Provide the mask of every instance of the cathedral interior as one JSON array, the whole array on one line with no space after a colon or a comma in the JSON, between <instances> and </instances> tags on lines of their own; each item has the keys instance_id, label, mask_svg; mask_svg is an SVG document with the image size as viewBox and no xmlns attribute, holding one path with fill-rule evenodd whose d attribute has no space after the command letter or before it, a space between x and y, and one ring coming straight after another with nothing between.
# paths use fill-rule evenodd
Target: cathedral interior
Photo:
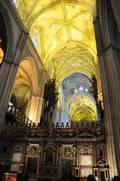
<instances>
[{"instance_id":1,"label":"cathedral interior","mask_svg":"<svg viewBox=\"0 0 120 181\"><path fill-rule=\"evenodd\" d=\"M0 181L66 181L72 178L81 181L86 181L87 175L93 174L97 181L111 181L115 175L120 175L120 74L120 0L21 0L0 0Z\"/></svg>"}]
</instances>

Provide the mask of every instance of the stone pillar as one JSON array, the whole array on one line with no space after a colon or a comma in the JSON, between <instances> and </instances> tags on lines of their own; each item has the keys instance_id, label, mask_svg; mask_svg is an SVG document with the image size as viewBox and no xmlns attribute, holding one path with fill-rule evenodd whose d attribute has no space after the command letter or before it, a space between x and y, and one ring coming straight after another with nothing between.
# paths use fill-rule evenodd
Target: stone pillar
<instances>
[{"instance_id":1,"label":"stone pillar","mask_svg":"<svg viewBox=\"0 0 120 181\"><path fill-rule=\"evenodd\" d=\"M40 70L39 83L39 88L40 86L39 90L40 88L39 95L41 99L41 104L40 102L41 106L39 112L40 110L40 118L41 118L42 113L43 115L44 105L44 100L43 95L44 97L44 91L45 83L47 79L47 75L48 76L46 71L44 70ZM38 122L37 121L37 123L38 123ZM39 119L39 120L40 120L40 119Z\"/></svg>"},{"instance_id":2,"label":"stone pillar","mask_svg":"<svg viewBox=\"0 0 120 181\"><path fill-rule=\"evenodd\" d=\"M60 126L61 122L61 115L62 109L58 108L60 109L57 109L56 122L60 123L59 124Z\"/></svg>"},{"instance_id":3,"label":"stone pillar","mask_svg":"<svg viewBox=\"0 0 120 181\"><path fill-rule=\"evenodd\" d=\"M111 0L111 2L113 10L115 17L118 27L120 33L120 1L118 0Z\"/></svg>"},{"instance_id":4,"label":"stone pillar","mask_svg":"<svg viewBox=\"0 0 120 181\"><path fill-rule=\"evenodd\" d=\"M33 94L30 100L28 111L28 113L27 113L30 120L31 120L36 123L40 123L41 112L42 106L43 98L42 98L38 96L33 96Z\"/></svg>"},{"instance_id":5,"label":"stone pillar","mask_svg":"<svg viewBox=\"0 0 120 181\"><path fill-rule=\"evenodd\" d=\"M66 110L62 109L61 116L61 124L63 121L64 125L64 128L66 126L66 122L69 122L69 118L68 114Z\"/></svg>"},{"instance_id":6,"label":"stone pillar","mask_svg":"<svg viewBox=\"0 0 120 181\"><path fill-rule=\"evenodd\" d=\"M105 115L105 119L104 117L106 127L107 135L107 151L108 161L110 168L110 176L112 177L115 175L120 174L120 145L119 141L120 133L120 110L119 112L120 106L120 73L119 75L120 68L120 64L117 56L116 55L116 51L114 47L113 46L113 37L110 35L113 35L112 29L113 31L112 23L114 26L114 20L112 12L111 5L109 0L103 1L105 0L97 0L97 17L95 23L95 28L96 38L98 53L100 71L101 79L101 83L103 95L104 105Z\"/></svg>"},{"instance_id":7,"label":"stone pillar","mask_svg":"<svg viewBox=\"0 0 120 181\"><path fill-rule=\"evenodd\" d=\"M64 124L64 128L66 124L66 122L69 122L69 117L66 107L66 97L65 93L63 89L63 86L61 85L62 101L62 105L61 118L61 122L65 123Z\"/></svg>"},{"instance_id":8,"label":"stone pillar","mask_svg":"<svg viewBox=\"0 0 120 181\"><path fill-rule=\"evenodd\" d=\"M39 79L40 85L40 94L39 92L40 97L43 97L44 93L44 88L47 77L47 72L44 70L40 70L40 81Z\"/></svg>"},{"instance_id":9,"label":"stone pillar","mask_svg":"<svg viewBox=\"0 0 120 181\"><path fill-rule=\"evenodd\" d=\"M3 123L5 114L7 110L8 103L11 91L13 86L14 80L16 76L16 74L18 67L22 54L25 44L27 36L27 33L23 31L20 36L19 39L17 46L17 49L13 55L12 53L11 57L9 56L5 56L5 57L2 64L0 71L0 130Z\"/></svg>"}]
</instances>

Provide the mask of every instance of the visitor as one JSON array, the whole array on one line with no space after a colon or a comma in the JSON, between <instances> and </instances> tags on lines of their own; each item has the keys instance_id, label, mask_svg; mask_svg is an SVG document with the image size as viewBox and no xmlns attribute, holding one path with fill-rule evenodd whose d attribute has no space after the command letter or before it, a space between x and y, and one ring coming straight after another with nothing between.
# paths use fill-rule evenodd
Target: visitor
<instances>
[{"instance_id":1,"label":"visitor","mask_svg":"<svg viewBox=\"0 0 120 181\"><path fill-rule=\"evenodd\" d=\"M87 181L96 181L95 177L93 175L89 175L88 174Z\"/></svg>"}]
</instances>

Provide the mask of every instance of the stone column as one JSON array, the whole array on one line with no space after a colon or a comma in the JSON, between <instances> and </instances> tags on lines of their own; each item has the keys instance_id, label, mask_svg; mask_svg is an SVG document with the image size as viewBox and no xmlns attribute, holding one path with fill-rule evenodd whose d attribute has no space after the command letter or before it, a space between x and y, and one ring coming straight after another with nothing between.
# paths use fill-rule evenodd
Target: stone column
<instances>
[{"instance_id":1,"label":"stone column","mask_svg":"<svg viewBox=\"0 0 120 181\"><path fill-rule=\"evenodd\" d=\"M39 79L40 87L40 94L39 92L40 97L43 97L44 93L44 88L47 77L47 72L44 70L40 70L40 81Z\"/></svg>"},{"instance_id":2,"label":"stone column","mask_svg":"<svg viewBox=\"0 0 120 181\"><path fill-rule=\"evenodd\" d=\"M39 115L41 119L41 115L43 114L44 104L44 97L43 99L44 94L44 90L45 84L47 77L47 72L44 70L40 70L39 84L40 87L39 90L40 88L39 95L41 99L41 103L40 101L41 106L40 109L42 109L38 111L40 111L40 115ZM40 119L39 118L39 120L40 120ZM38 122L37 121L37 123L38 123Z\"/></svg>"},{"instance_id":3,"label":"stone column","mask_svg":"<svg viewBox=\"0 0 120 181\"><path fill-rule=\"evenodd\" d=\"M42 97L32 95L30 101L28 111L28 115L29 119L36 123L39 123L40 121L41 113L43 98L40 98Z\"/></svg>"},{"instance_id":4,"label":"stone column","mask_svg":"<svg viewBox=\"0 0 120 181\"><path fill-rule=\"evenodd\" d=\"M23 31L24 32L21 32L17 46L17 50L15 50L15 53L10 56L5 56L5 57L2 64L0 71L0 130L3 123L5 114L6 114L8 103L10 96L11 91L13 86L14 80L16 76L16 74L18 67L22 54L25 44L27 36L27 33Z\"/></svg>"},{"instance_id":5,"label":"stone column","mask_svg":"<svg viewBox=\"0 0 120 181\"><path fill-rule=\"evenodd\" d=\"M66 110L62 109L61 116L61 124L63 122L64 123L64 127L65 127L67 122L69 122L69 118L68 114Z\"/></svg>"},{"instance_id":6,"label":"stone column","mask_svg":"<svg viewBox=\"0 0 120 181\"><path fill-rule=\"evenodd\" d=\"M103 95L105 114L105 119L104 117L106 127L107 135L107 151L108 161L110 168L110 176L112 177L115 175L120 174L120 145L119 141L120 133L120 110L119 112L120 106L120 73L119 75L120 68L120 64L117 56L116 55L116 51L113 45L113 38L111 35L114 33L112 32L113 28L112 26L114 19L112 13L111 5L109 0L103 1L105 0L97 0L97 17L95 23L95 28L96 38L98 53L100 71L101 79L101 83Z\"/></svg>"},{"instance_id":7,"label":"stone column","mask_svg":"<svg viewBox=\"0 0 120 181\"><path fill-rule=\"evenodd\" d=\"M115 17L118 27L120 33L120 1L118 0L111 0L111 2L113 10Z\"/></svg>"},{"instance_id":8,"label":"stone column","mask_svg":"<svg viewBox=\"0 0 120 181\"><path fill-rule=\"evenodd\" d=\"M60 108L58 109L57 109L56 122L60 123L59 124L60 127L61 121L61 115L62 109Z\"/></svg>"},{"instance_id":9,"label":"stone column","mask_svg":"<svg viewBox=\"0 0 120 181\"><path fill-rule=\"evenodd\" d=\"M62 101L62 105L61 118L61 124L63 121L64 125L65 128L66 123L67 122L69 122L69 117L66 107L66 100L65 91L63 90L63 86L61 85Z\"/></svg>"}]
</instances>

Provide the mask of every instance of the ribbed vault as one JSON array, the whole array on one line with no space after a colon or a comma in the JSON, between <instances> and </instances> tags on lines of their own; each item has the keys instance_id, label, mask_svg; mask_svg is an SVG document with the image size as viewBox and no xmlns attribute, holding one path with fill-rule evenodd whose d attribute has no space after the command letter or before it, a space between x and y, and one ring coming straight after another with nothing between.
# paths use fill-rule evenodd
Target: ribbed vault
<instances>
[{"instance_id":1,"label":"ribbed vault","mask_svg":"<svg viewBox=\"0 0 120 181\"><path fill-rule=\"evenodd\" d=\"M95 65L97 60L96 59L96 46L94 32L93 20L95 16L96 12L96 4L95 0L51 0L47 0L43 1L39 0L18 0L16 4L17 9L24 23L29 30L32 39L45 66L49 73L50 77L55 77L59 86L61 82L66 77L72 73L77 72L83 73L89 76L93 73L95 73L96 69Z\"/></svg>"},{"instance_id":2,"label":"ribbed vault","mask_svg":"<svg viewBox=\"0 0 120 181\"><path fill-rule=\"evenodd\" d=\"M72 42L73 43L68 44L64 47L56 52L56 53L47 63L47 69L52 79L54 76L59 84L64 80L64 78L75 72L78 72L87 75L89 78L92 74L96 74L96 66L94 58L92 54L85 48L77 44Z\"/></svg>"},{"instance_id":3,"label":"ribbed vault","mask_svg":"<svg viewBox=\"0 0 120 181\"><path fill-rule=\"evenodd\" d=\"M90 78L83 74L76 72L78 73L73 73L73 74L69 76L65 79L64 80L61 85L62 99L62 103L61 107L68 112L68 113L70 120L75 121L95 121L97 118L96 108L96 104L95 100L91 91L92 89L92 84ZM59 105L60 107L60 102Z\"/></svg>"},{"instance_id":4,"label":"ribbed vault","mask_svg":"<svg viewBox=\"0 0 120 181\"><path fill-rule=\"evenodd\" d=\"M69 76L63 80L63 83L62 81L60 88L61 86L62 97L62 101L61 101L63 106L66 106L68 104L72 97L74 97L74 95L76 95L80 93L84 93L83 94L85 93L90 94L91 88L92 84L91 86L90 78L83 74L76 72L78 73L74 73ZM60 102L58 105L60 106Z\"/></svg>"},{"instance_id":5,"label":"ribbed vault","mask_svg":"<svg viewBox=\"0 0 120 181\"><path fill-rule=\"evenodd\" d=\"M59 107L63 106L65 110L65 108L70 99L71 100L68 111L72 120L96 120L96 106L94 101L89 95L89 89L91 85L90 81L91 75L96 74L97 57L96 52L96 45L94 31L94 27L93 22L96 15L96 0L28 0L17 0L16 7L23 21L30 33L31 38L50 77L55 78L57 83L57 87L61 94L60 93ZM75 91L80 88L81 84L88 92L88 95L87 93L75 96Z\"/></svg>"},{"instance_id":6,"label":"ribbed vault","mask_svg":"<svg viewBox=\"0 0 120 181\"><path fill-rule=\"evenodd\" d=\"M81 74L77 72L78 73L74 73L66 78L62 83L62 86L61 84L65 97L65 102L67 103L72 96L82 92L83 93L90 93L92 85L91 84L90 80L86 75L82 74Z\"/></svg>"},{"instance_id":7,"label":"ribbed vault","mask_svg":"<svg viewBox=\"0 0 120 181\"><path fill-rule=\"evenodd\" d=\"M96 121L96 105L92 98L84 94L82 94L80 95L75 97L69 106L69 113L72 121L77 121L75 122L84 121Z\"/></svg>"}]
</instances>

